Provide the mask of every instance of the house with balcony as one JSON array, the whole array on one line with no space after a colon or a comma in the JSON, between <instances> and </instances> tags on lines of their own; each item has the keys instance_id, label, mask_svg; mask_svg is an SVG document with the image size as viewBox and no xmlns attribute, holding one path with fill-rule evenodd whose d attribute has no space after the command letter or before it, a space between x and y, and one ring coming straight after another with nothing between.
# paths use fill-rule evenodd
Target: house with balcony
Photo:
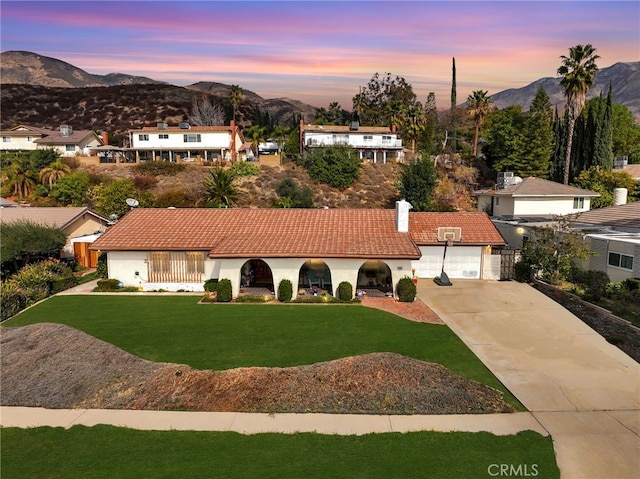
<instances>
[{"instance_id":1,"label":"house with balcony","mask_svg":"<svg viewBox=\"0 0 640 479\"><path fill-rule=\"evenodd\" d=\"M300 123L300 155L315 148L339 145L348 145L357 151L360 159L374 163L386 163L390 161L402 162L404 158L402 142L394 126L390 127L381 127L361 126L358 121L352 121L349 126L341 125L321 125L305 124L303 119Z\"/></svg>"},{"instance_id":2,"label":"house with balcony","mask_svg":"<svg viewBox=\"0 0 640 479\"><path fill-rule=\"evenodd\" d=\"M205 161L217 163L226 162L234 162L242 159L243 145L244 141L240 130L232 120L229 126L193 126L186 122L182 122L175 126L171 126L166 123L159 123L155 126L149 126L128 131L130 150L135 154L136 162L145 161L194 162L201 163Z\"/></svg>"}]
</instances>

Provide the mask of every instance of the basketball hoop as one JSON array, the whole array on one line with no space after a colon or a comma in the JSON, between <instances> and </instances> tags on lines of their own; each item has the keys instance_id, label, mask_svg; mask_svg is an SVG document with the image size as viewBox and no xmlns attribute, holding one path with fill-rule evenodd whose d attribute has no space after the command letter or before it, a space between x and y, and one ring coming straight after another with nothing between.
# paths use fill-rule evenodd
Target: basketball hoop
<instances>
[{"instance_id":1,"label":"basketball hoop","mask_svg":"<svg viewBox=\"0 0 640 479\"><path fill-rule=\"evenodd\" d=\"M434 282L440 286L453 286L444 270L447 248L453 246L454 242L461 242L461 227L438 227L438 242L444 243L444 249L443 254L441 275L434 278Z\"/></svg>"}]
</instances>

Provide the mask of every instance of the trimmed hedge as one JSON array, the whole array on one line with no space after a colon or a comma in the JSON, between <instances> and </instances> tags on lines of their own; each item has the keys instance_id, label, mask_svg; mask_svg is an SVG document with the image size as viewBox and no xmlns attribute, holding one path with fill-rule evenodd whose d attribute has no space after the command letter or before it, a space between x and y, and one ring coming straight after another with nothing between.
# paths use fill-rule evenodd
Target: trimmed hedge
<instances>
[{"instance_id":1,"label":"trimmed hedge","mask_svg":"<svg viewBox=\"0 0 640 479\"><path fill-rule=\"evenodd\" d=\"M109 292L114 291L120 289L120 280L116 279L102 279L97 282L97 286L94 291L103 292Z\"/></svg>"},{"instance_id":2,"label":"trimmed hedge","mask_svg":"<svg viewBox=\"0 0 640 479\"><path fill-rule=\"evenodd\" d=\"M278 300L282 302L287 302L291 300L293 296L293 286L291 281L287 279L284 279L280 281L278 288Z\"/></svg>"},{"instance_id":3,"label":"trimmed hedge","mask_svg":"<svg viewBox=\"0 0 640 479\"><path fill-rule=\"evenodd\" d=\"M417 292L417 288L412 278L405 276L398 281L396 288L397 297L400 302L413 302L416 296Z\"/></svg>"},{"instance_id":4,"label":"trimmed hedge","mask_svg":"<svg viewBox=\"0 0 640 479\"><path fill-rule=\"evenodd\" d=\"M204 286L204 290L208 292L212 292L217 291L218 285L218 279L209 279L205 281Z\"/></svg>"},{"instance_id":5,"label":"trimmed hedge","mask_svg":"<svg viewBox=\"0 0 640 479\"><path fill-rule=\"evenodd\" d=\"M218 282L217 291L217 302L229 302L233 299L232 286L230 279L222 279Z\"/></svg>"},{"instance_id":6,"label":"trimmed hedge","mask_svg":"<svg viewBox=\"0 0 640 479\"><path fill-rule=\"evenodd\" d=\"M337 295L340 300L345 301L350 301L353 297L353 287L350 283L345 281L346 282L341 282L338 286Z\"/></svg>"}]
</instances>

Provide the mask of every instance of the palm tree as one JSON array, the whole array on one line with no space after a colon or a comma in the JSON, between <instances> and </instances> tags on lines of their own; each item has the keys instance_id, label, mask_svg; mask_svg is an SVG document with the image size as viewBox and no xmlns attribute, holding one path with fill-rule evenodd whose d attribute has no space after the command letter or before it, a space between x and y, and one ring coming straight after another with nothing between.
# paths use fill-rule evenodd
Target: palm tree
<instances>
[{"instance_id":1,"label":"palm tree","mask_svg":"<svg viewBox=\"0 0 640 479\"><path fill-rule=\"evenodd\" d=\"M411 150L415 155L416 149L416 140L424 130L425 124L425 113L420 104L409 107L403 114L403 127L405 134L411 139Z\"/></svg>"},{"instance_id":2,"label":"palm tree","mask_svg":"<svg viewBox=\"0 0 640 479\"><path fill-rule=\"evenodd\" d=\"M50 190L58 180L66 175L70 172L71 168L59 159L50 164L49 166L41 170L39 176L43 185L48 183Z\"/></svg>"},{"instance_id":3,"label":"palm tree","mask_svg":"<svg viewBox=\"0 0 640 479\"><path fill-rule=\"evenodd\" d=\"M282 164L282 152L285 139L286 135L289 133L289 129L281 125L277 125L272 132L273 136L277 138L280 157L280 161Z\"/></svg>"},{"instance_id":4,"label":"palm tree","mask_svg":"<svg viewBox=\"0 0 640 479\"><path fill-rule=\"evenodd\" d=\"M230 170L226 170L221 167L216 167L210 171L210 178L206 179L204 184L206 192L206 197L207 201L221 208L225 208L233 206L239 198L239 191L237 187L234 183L235 177L234 173Z\"/></svg>"},{"instance_id":5,"label":"palm tree","mask_svg":"<svg viewBox=\"0 0 640 479\"><path fill-rule=\"evenodd\" d=\"M29 160L23 159L15 159L7 170L6 177L6 182L5 186L11 191L12 196L22 199L24 199L30 196L35 188L36 184L34 172L30 168Z\"/></svg>"},{"instance_id":6,"label":"palm tree","mask_svg":"<svg viewBox=\"0 0 640 479\"><path fill-rule=\"evenodd\" d=\"M250 139L255 156L257 160L259 157L258 148L260 143L265 143L265 128L254 125L247 129L246 132L247 137Z\"/></svg>"},{"instance_id":7,"label":"palm tree","mask_svg":"<svg viewBox=\"0 0 640 479\"><path fill-rule=\"evenodd\" d=\"M580 115L584 107L587 93L594 81L598 68L595 62L600 57L595 54L596 49L590 44L578 45L569 49L570 55L568 56L561 55L562 65L557 69L557 74L563 77L560 84L564 91L567 101L568 122L567 143L563 183L568 186L573 134L576 120Z\"/></svg>"},{"instance_id":8,"label":"palm tree","mask_svg":"<svg viewBox=\"0 0 640 479\"><path fill-rule=\"evenodd\" d=\"M361 92L354 96L352 100L353 106L353 108L361 119L363 112L367 106L367 99L365 95Z\"/></svg>"},{"instance_id":9,"label":"palm tree","mask_svg":"<svg viewBox=\"0 0 640 479\"><path fill-rule=\"evenodd\" d=\"M480 126L483 122L486 115L490 112L492 100L488 96L488 91L477 90L472 92L473 93L467 97L467 106L469 113L474 119L475 127L473 149L473 155L477 157L477 150Z\"/></svg>"},{"instance_id":10,"label":"palm tree","mask_svg":"<svg viewBox=\"0 0 640 479\"><path fill-rule=\"evenodd\" d=\"M230 86L229 96L229 100L233 108L233 120L236 121L236 114L237 106L239 106L243 99L243 91L239 85L235 85L235 84Z\"/></svg>"}]
</instances>

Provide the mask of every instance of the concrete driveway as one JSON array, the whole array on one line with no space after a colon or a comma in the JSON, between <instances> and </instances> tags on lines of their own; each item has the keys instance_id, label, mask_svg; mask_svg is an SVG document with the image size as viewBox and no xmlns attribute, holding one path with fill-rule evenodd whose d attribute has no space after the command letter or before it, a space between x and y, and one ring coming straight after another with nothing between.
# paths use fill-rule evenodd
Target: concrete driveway
<instances>
[{"instance_id":1,"label":"concrete driveway","mask_svg":"<svg viewBox=\"0 0 640 479\"><path fill-rule=\"evenodd\" d=\"M470 348L519 400L525 405L552 436L562 479L576 478L603 479L625 478L634 479L640 478L640 365L605 340L571 313L527 284L473 280L453 280L452 287L441 287L426 278L418 284L418 295Z\"/></svg>"}]
</instances>

